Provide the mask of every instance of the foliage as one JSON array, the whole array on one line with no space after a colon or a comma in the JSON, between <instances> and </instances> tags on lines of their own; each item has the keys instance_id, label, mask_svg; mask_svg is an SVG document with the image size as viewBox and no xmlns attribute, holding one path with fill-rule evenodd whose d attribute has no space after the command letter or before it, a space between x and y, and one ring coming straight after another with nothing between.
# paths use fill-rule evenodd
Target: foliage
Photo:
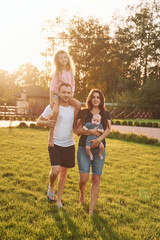
<instances>
[{"instance_id":1,"label":"foliage","mask_svg":"<svg viewBox=\"0 0 160 240\"><path fill-rule=\"evenodd\" d=\"M121 122L118 120L116 120L115 123L117 125L121 125Z\"/></svg>"},{"instance_id":2,"label":"foliage","mask_svg":"<svg viewBox=\"0 0 160 240\"><path fill-rule=\"evenodd\" d=\"M134 122L134 126L139 126L140 125L139 122L135 121L137 122Z\"/></svg>"},{"instance_id":3,"label":"foliage","mask_svg":"<svg viewBox=\"0 0 160 240\"><path fill-rule=\"evenodd\" d=\"M67 48L76 65L76 74L75 78L76 82L76 86L75 97L84 102L91 88L102 88L108 102L113 99L120 104L131 107L132 106L139 109L144 106L139 97L139 93L142 87L146 85L149 81L157 83L159 80L159 68L158 63L160 59L158 54L160 46L158 41L159 35L159 12L160 6L158 2L152 1L143 1L136 5L128 7L126 18L114 17L112 23L115 29L115 33L114 37L110 37L111 28L106 24L101 24L99 20L91 17L87 20L81 17L74 17L66 23L61 16L54 21L49 20L46 27L44 29L48 35L53 36L54 37L49 37L49 46L44 54L52 56L60 45ZM145 101L148 110L150 110L151 105L147 105L148 101ZM158 98L158 89L156 95Z\"/></svg>"},{"instance_id":4,"label":"foliage","mask_svg":"<svg viewBox=\"0 0 160 240\"><path fill-rule=\"evenodd\" d=\"M146 127L148 125L144 122L141 122L140 125L142 127Z\"/></svg>"},{"instance_id":5,"label":"foliage","mask_svg":"<svg viewBox=\"0 0 160 240\"><path fill-rule=\"evenodd\" d=\"M128 126L132 126L132 121L128 121Z\"/></svg>"},{"instance_id":6,"label":"foliage","mask_svg":"<svg viewBox=\"0 0 160 240\"><path fill-rule=\"evenodd\" d=\"M28 127L26 123L24 122L19 122L21 123L17 126L20 128L27 128Z\"/></svg>"},{"instance_id":7,"label":"foliage","mask_svg":"<svg viewBox=\"0 0 160 240\"><path fill-rule=\"evenodd\" d=\"M138 93L138 100L137 104L140 109L144 109L145 110L149 109L153 111L154 115L155 118L158 114L160 107L160 93L159 95L160 89L160 82L155 82L149 81L149 82L142 86L141 90Z\"/></svg>"},{"instance_id":8,"label":"foliage","mask_svg":"<svg viewBox=\"0 0 160 240\"><path fill-rule=\"evenodd\" d=\"M146 125L148 126L146 127L152 127L152 122L148 122Z\"/></svg>"},{"instance_id":9,"label":"foliage","mask_svg":"<svg viewBox=\"0 0 160 240\"><path fill-rule=\"evenodd\" d=\"M127 121L122 121L122 125L127 125Z\"/></svg>"},{"instance_id":10,"label":"foliage","mask_svg":"<svg viewBox=\"0 0 160 240\"><path fill-rule=\"evenodd\" d=\"M155 122L151 125L155 128L158 128L158 124L159 123Z\"/></svg>"},{"instance_id":11,"label":"foliage","mask_svg":"<svg viewBox=\"0 0 160 240\"><path fill-rule=\"evenodd\" d=\"M144 119L130 119L132 120L126 119L125 121L120 119L119 120L113 119L111 121L112 126L113 125L126 125L131 126L133 125L139 127L137 126L148 127L154 127L152 128L156 127L156 128L160 127L160 120L155 120L151 119L153 120L148 119L150 120Z\"/></svg>"},{"instance_id":12,"label":"foliage","mask_svg":"<svg viewBox=\"0 0 160 240\"><path fill-rule=\"evenodd\" d=\"M35 123L31 123L30 126L30 128L36 128L37 127Z\"/></svg>"},{"instance_id":13,"label":"foliage","mask_svg":"<svg viewBox=\"0 0 160 240\"><path fill-rule=\"evenodd\" d=\"M65 18L60 16L53 20L48 20L43 28L44 37L48 37L48 45L46 49L42 54L45 60L44 69L40 72L37 67L29 63L21 65L14 74L10 74L6 71L0 70L0 103L15 104L15 95L18 91L20 87L39 85L45 88L49 88L51 83L53 71L53 55L60 47L68 50L74 61L76 66L76 72L75 79L76 83L75 98L84 102L89 92L93 88L99 88L103 90L107 102L113 102L118 103L118 108L122 109L126 108L130 110L137 109L146 111L151 109L154 118L159 118L160 99L159 95L160 87L160 68L159 64L160 60L160 5L159 1L153 0L144 0L133 6L129 5L126 10L126 17L113 15L112 24L101 23L99 20L92 17L85 19L82 17L75 16L67 22Z\"/></svg>"},{"instance_id":14,"label":"foliage","mask_svg":"<svg viewBox=\"0 0 160 240\"><path fill-rule=\"evenodd\" d=\"M109 134L108 138L115 139L123 140L128 141L139 143L145 144L149 144L153 145L160 146L160 144L157 139L153 138L149 138L143 135L139 135L131 133L127 134L123 133L121 133L118 131L113 131Z\"/></svg>"},{"instance_id":15,"label":"foliage","mask_svg":"<svg viewBox=\"0 0 160 240\"><path fill-rule=\"evenodd\" d=\"M100 193L95 210L95 214L90 218L88 214L91 186L91 180L88 181L86 192L86 202L83 206L79 204L79 188L78 184L79 178L77 162L75 168L68 170L67 180L62 199L65 206L63 210L58 209L55 203L51 203L47 201L46 194L48 182L48 174L50 170L50 166L47 147L48 132L39 130L11 128L5 129L0 128L0 135L1 147L0 158L4 160L0 162L0 182L1 180L0 191L1 195L0 202L1 208L0 215L1 239L5 240L14 239L31 239L35 240L40 239L96 239L113 239L117 240L128 239L140 240L149 239L160 239L159 230L160 226L159 219L159 209L160 207L159 194L160 183L159 178L159 159L160 151L158 147L115 140L111 139L107 139L107 156L101 181ZM57 188L55 188L55 193L57 196ZM77 151L77 139L75 137Z\"/></svg>"},{"instance_id":16,"label":"foliage","mask_svg":"<svg viewBox=\"0 0 160 240\"><path fill-rule=\"evenodd\" d=\"M15 85L13 76L6 71L4 70L0 70L0 104L2 104L6 103L8 106L8 104L12 104L14 103L15 105L15 97L14 95L16 91L16 87Z\"/></svg>"},{"instance_id":17,"label":"foliage","mask_svg":"<svg viewBox=\"0 0 160 240\"><path fill-rule=\"evenodd\" d=\"M17 84L24 87L25 86L30 86L34 85L39 84L39 75L40 73L37 67L29 63L25 63L27 64L22 64L16 71L15 73L16 83Z\"/></svg>"}]
</instances>

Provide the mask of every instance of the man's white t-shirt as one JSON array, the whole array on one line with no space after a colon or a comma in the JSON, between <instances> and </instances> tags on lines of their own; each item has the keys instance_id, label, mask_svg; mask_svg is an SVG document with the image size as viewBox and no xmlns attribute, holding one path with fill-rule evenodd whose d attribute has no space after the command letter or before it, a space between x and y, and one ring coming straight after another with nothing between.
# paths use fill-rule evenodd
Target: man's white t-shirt
<instances>
[{"instance_id":1,"label":"man's white t-shirt","mask_svg":"<svg viewBox=\"0 0 160 240\"><path fill-rule=\"evenodd\" d=\"M59 145L57 146L67 147L71 146L75 144L73 132L74 113L74 109L75 110L72 106L64 107L60 105L59 106L59 112L56 124L54 130L53 140L54 144ZM49 119L51 116L53 111L50 106L49 104L45 109L41 115L43 117L47 119Z\"/></svg>"}]
</instances>

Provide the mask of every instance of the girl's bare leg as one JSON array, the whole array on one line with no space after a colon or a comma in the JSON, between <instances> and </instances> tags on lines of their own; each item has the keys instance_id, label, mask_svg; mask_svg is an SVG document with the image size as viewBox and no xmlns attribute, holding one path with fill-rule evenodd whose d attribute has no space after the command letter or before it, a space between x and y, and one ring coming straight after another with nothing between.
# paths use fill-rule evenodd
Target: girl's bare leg
<instances>
[{"instance_id":1,"label":"girl's bare leg","mask_svg":"<svg viewBox=\"0 0 160 240\"><path fill-rule=\"evenodd\" d=\"M76 126L78 114L81 109L81 104L77 99L73 98L71 98L69 102L70 105L74 107L75 107L74 120L74 129L76 133Z\"/></svg>"},{"instance_id":2,"label":"girl's bare leg","mask_svg":"<svg viewBox=\"0 0 160 240\"><path fill-rule=\"evenodd\" d=\"M57 121L59 110L59 99L55 99L54 102L53 112L52 117L51 119ZM53 136L54 128L50 128L49 136L48 145L52 147L54 147L53 138Z\"/></svg>"}]
</instances>

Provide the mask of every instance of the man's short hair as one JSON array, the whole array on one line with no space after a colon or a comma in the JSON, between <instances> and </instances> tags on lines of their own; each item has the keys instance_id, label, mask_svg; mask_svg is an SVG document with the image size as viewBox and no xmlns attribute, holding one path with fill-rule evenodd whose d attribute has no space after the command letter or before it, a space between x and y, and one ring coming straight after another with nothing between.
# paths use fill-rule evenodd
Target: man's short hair
<instances>
[{"instance_id":1,"label":"man's short hair","mask_svg":"<svg viewBox=\"0 0 160 240\"><path fill-rule=\"evenodd\" d=\"M72 88L70 84L68 83L62 83L59 87L59 92L62 86L66 86L64 87L70 87L72 91Z\"/></svg>"}]
</instances>

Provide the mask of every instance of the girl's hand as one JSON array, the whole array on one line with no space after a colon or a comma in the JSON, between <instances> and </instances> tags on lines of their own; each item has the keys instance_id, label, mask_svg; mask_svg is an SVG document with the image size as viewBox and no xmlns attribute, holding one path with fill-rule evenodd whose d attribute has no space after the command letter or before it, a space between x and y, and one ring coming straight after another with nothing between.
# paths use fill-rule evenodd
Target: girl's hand
<instances>
[{"instance_id":1,"label":"girl's hand","mask_svg":"<svg viewBox=\"0 0 160 240\"><path fill-rule=\"evenodd\" d=\"M97 148L99 145L99 141L97 139L93 139L93 140L88 141L92 143L92 148Z\"/></svg>"}]
</instances>

